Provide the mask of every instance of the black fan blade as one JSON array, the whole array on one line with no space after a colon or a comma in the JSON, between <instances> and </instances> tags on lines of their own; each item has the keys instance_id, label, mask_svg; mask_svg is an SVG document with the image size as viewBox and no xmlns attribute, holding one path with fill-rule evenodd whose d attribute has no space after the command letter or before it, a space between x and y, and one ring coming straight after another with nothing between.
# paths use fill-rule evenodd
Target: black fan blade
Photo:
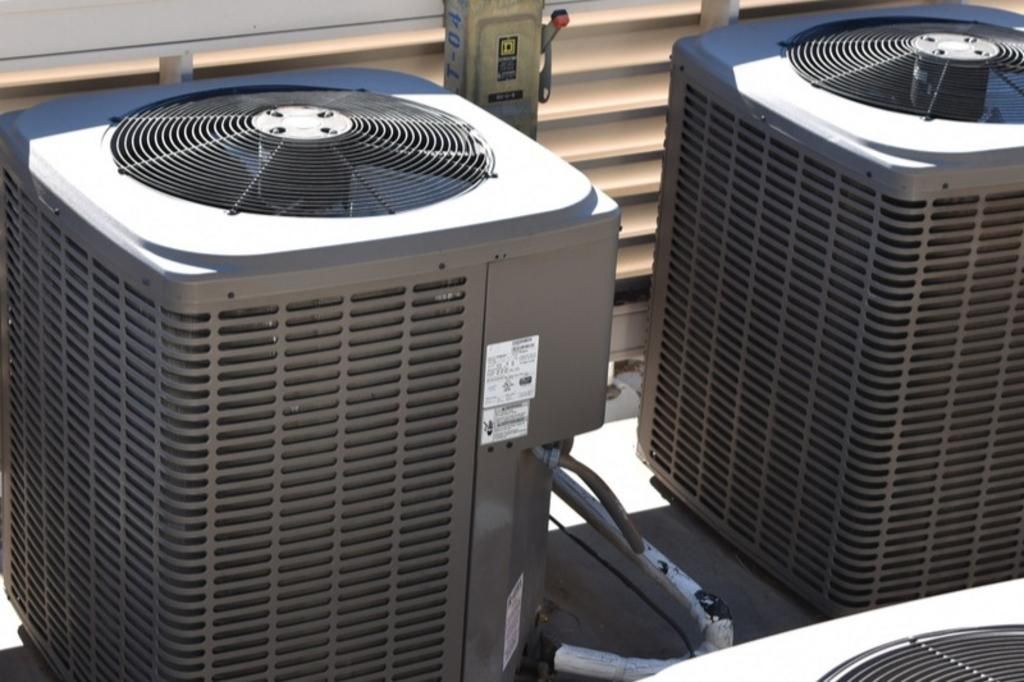
<instances>
[{"instance_id":1,"label":"black fan blade","mask_svg":"<svg viewBox=\"0 0 1024 682\"><path fill-rule=\"evenodd\" d=\"M993 123L1024 122L1024 102L1016 75L1024 72L1024 34L1017 30L977 23L902 18L898 19L854 20L821 25L794 37L787 45L786 55L800 75L814 85L846 98L877 107L933 118Z\"/></svg>"},{"instance_id":2,"label":"black fan blade","mask_svg":"<svg viewBox=\"0 0 1024 682\"><path fill-rule=\"evenodd\" d=\"M493 157L487 146L471 127L439 110L403 99L366 92L301 89L258 91L222 91L164 102L126 116L113 132L112 150L120 171L153 188L184 199L225 209L230 212L319 217L340 217L385 215L427 206L468 192L493 175Z\"/></svg>"}]
</instances>

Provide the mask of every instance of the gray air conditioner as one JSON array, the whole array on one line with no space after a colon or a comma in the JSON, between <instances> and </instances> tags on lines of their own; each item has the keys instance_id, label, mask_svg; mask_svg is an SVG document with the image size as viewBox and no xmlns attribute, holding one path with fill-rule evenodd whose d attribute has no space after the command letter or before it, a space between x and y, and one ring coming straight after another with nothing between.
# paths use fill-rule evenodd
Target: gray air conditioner
<instances>
[{"instance_id":1,"label":"gray air conditioner","mask_svg":"<svg viewBox=\"0 0 1024 682\"><path fill-rule=\"evenodd\" d=\"M662 482L729 540L817 606L829 612L852 611L1024 575L1024 32L1024 16L975 7L949 6L811 16L740 24L679 42L674 50L668 141L654 278L651 334L641 423L640 452Z\"/></svg>"},{"instance_id":2,"label":"gray air conditioner","mask_svg":"<svg viewBox=\"0 0 1024 682\"><path fill-rule=\"evenodd\" d=\"M1024 679L1024 618L1020 609L1024 599L1024 579L943 595L805 627L687 661L652 678L648 682L677 682L701 680L780 682L891 682L982 681L1019 682Z\"/></svg>"},{"instance_id":3,"label":"gray air conditioner","mask_svg":"<svg viewBox=\"0 0 1024 682\"><path fill-rule=\"evenodd\" d=\"M511 680L541 597L550 473L526 450L602 424L619 211L582 174L482 110L419 79L386 72L337 70L120 91L57 101L2 119L0 130L7 303L4 331L4 577L7 592L35 643L61 679L78 681L379 680Z\"/></svg>"}]
</instances>

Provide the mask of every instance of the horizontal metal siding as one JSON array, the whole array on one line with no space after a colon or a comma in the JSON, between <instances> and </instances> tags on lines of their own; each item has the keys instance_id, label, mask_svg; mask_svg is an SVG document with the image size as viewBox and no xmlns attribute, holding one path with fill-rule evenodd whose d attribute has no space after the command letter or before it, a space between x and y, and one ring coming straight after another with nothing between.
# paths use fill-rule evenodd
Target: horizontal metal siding
<instances>
[{"instance_id":1,"label":"horizontal metal siding","mask_svg":"<svg viewBox=\"0 0 1024 682\"><path fill-rule=\"evenodd\" d=\"M624 217L618 272L619 279L643 278L651 273L668 87L668 60L674 41L699 30L699 0L667 2L632 2L628 0L569 0L574 22L556 41L552 100L541 107L540 141L582 170L600 187L624 206ZM196 56L196 78L334 66L356 66L403 71L441 82L444 32L440 28L201 54ZM153 83L157 78L157 60L143 60L0 75L0 111L22 108L50 97L76 92ZM834 11L838 9L910 5L923 3L855 0L752 0L742 3L742 19L750 20L794 13ZM989 0L984 4L1024 12L1024 0Z\"/></svg>"}]
</instances>

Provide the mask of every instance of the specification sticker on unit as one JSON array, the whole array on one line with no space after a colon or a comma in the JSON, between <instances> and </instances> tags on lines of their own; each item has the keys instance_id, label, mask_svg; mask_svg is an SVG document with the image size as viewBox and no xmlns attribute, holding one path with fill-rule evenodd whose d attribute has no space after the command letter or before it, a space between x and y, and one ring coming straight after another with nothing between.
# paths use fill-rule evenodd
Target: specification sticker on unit
<instances>
[{"instance_id":1,"label":"specification sticker on unit","mask_svg":"<svg viewBox=\"0 0 1024 682\"><path fill-rule=\"evenodd\" d=\"M529 425L529 400L523 402L483 409L481 444L487 444L511 440L528 435Z\"/></svg>"},{"instance_id":2,"label":"specification sticker on unit","mask_svg":"<svg viewBox=\"0 0 1024 682\"><path fill-rule=\"evenodd\" d=\"M510 594L507 601L505 625L504 651L503 658L503 670L507 667L518 647L520 635L520 624L522 612L522 608L524 581L524 575L521 574Z\"/></svg>"},{"instance_id":3,"label":"specification sticker on unit","mask_svg":"<svg viewBox=\"0 0 1024 682\"><path fill-rule=\"evenodd\" d=\"M484 409L531 400L536 396L537 372L539 352L539 335L515 340L488 345L486 355L483 405Z\"/></svg>"}]
</instances>

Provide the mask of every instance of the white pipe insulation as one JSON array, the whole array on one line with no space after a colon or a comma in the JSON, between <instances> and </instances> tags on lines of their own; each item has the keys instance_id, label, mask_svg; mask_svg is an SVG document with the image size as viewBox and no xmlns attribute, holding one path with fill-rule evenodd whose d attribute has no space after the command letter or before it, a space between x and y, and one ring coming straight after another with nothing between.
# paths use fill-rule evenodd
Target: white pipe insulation
<instances>
[{"instance_id":1,"label":"white pipe insulation","mask_svg":"<svg viewBox=\"0 0 1024 682\"><path fill-rule=\"evenodd\" d=\"M633 682L651 677L680 662L684 659L672 660L664 660L628 658L605 652L569 645L562 645L556 652L554 662L555 670L562 674L569 674L592 679L607 680L611 682Z\"/></svg>"},{"instance_id":2,"label":"white pipe insulation","mask_svg":"<svg viewBox=\"0 0 1024 682\"><path fill-rule=\"evenodd\" d=\"M554 491L600 533L635 563L673 598L683 605L701 629L702 641L694 653L700 655L733 646L733 622L727 606L718 598L704 591L698 583L649 542L643 539L643 553L635 553L607 510L595 497L559 466L560 454L558 448L536 448L534 454L553 471ZM563 644L556 651L553 663L555 672L614 682L632 682L654 676L685 659L660 660L622 657L616 654Z\"/></svg>"},{"instance_id":3,"label":"white pipe insulation","mask_svg":"<svg viewBox=\"0 0 1024 682\"><path fill-rule=\"evenodd\" d=\"M703 638L695 653L701 654L733 646L733 622L730 617L721 617L715 613L714 604L708 604L705 600L716 599L704 591L698 583L681 569L669 558L645 539L643 555L634 555L622 538L609 514L599 502L567 473L559 469L554 469L555 492L592 524L602 535L615 543L625 556L634 560L640 568L686 609L700 628Z\"/></svg>"}]
</instances>

